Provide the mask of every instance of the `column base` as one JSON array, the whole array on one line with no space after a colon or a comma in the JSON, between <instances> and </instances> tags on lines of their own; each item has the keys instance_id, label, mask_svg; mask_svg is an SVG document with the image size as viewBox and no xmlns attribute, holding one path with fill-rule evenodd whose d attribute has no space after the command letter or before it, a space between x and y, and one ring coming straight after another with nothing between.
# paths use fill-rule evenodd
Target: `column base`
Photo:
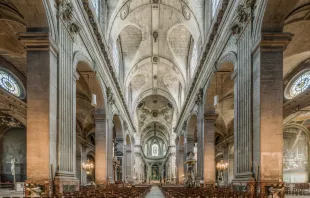
<instances>
[{"instance_id":1,"label":"column base","mask_svg":"<svg viewBox=\"0 0 310 198\"><path fill-rule=\"evenodd\" d=\"M109 177L108 179L108 183L111 184L115 184L115 182L112 177Z\"/></svg>"},{"instance_id":2,"label":"column base","mask_svg":"<svg viewBox=\"0 0 310 198\"><path fill-rule=\"evenodd\" d=\"M51 196L53 193L53 188L52 181L50 180L28 180L26 181L25 182L25 196L30 197Z\"/></svg>"},{"instance_id":3,"label":"column base","mask_svg":"<svg viewBox=\"0 0 310 198\"><path fill-rule=\"evenodd\" d=\"M70 192L79 191L79 189L80 183L78 179L74 177L56 176L54 181L55 189L55 194L59 194L68 193Z\"/></svg>"}]
</instances>

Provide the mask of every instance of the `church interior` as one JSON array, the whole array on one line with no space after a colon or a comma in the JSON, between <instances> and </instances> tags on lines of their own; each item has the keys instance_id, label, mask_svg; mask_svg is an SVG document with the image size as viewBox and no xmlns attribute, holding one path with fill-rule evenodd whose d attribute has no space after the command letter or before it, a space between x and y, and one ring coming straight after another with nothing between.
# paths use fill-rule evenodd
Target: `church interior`
<instances>
[{"instance_id":1,"label":"church interior","mask_svg":"<svg viewBox=\"0 0 310 198\"><path fill-rule=\"evenodd\" d=\"M310 197L310 0L50 0L0 0L0 197L9 198L37 197L64 198L101 197L194 198L221 197L229 198Z\"/></svg>"}]
</instances>

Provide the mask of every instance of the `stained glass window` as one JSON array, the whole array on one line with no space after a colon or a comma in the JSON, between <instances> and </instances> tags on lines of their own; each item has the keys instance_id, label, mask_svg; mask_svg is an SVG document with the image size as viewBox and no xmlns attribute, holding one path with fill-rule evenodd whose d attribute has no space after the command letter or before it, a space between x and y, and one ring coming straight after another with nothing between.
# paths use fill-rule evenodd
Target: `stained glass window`
<instances>
[{"instance_id":1,"label":"stained glass window","mask_svg":"<svg viewBox=\"0 0 310 198\"><path fill-rule=\"evenodd\" d=\"M153 144L152 147L152 156L158 156L159 152L159 148L157 144Z\"/></svg>"},{"instance_id":2,"label":"stained glass window","mask_svg":"<svg viewBox=\"0 0 310 198\"><path fill-rule=\"evenodd\" d=\"M294 97L305 91L309 86L310 84L310 72L307 72L298 77L295 81L291 86L290 91L290 96L293 97Z\"/></svg>"},{"instance_id":3,"label":"stained glass window","mask_svg":"<svg viewBox=\"0 0 310 198\"><path fill-rule=\"evenodd\" d=\"M218 9L219 1L221 0L212 0L212 17L213 19L216 13L217 7Z\"/></svg>"},{"instance_id":4,"label":"stained glass window","mask_svg":"<svg viewBox=\"0 0 310 198\"><path fill-rule=\"evenodd\" d=\"M113 58L115 66L115 70L118 77L119 74L119 63L120 65L119 58L120 58L119 55L117 44L118 41L117 41L113 44L113 48L112 50L113 54Z\"/></svg>"},{"instance_id":5,"label":"stained glass window","mask_svg":"<svg viewBox=\"0 0 310 198\"><path fill-rule=\"evenodd\" d=\"M21 89L19 85L12 75L11 75L7 72L3 70L0 70L0 87L2 88L8 92L18 97L22 96L21 95Z\"/></svg>"},{"instance_id":6,"label":"stained glass window","mask_svg":"<svg viewBox=\"0 0 310 198\"><path fill-rule=\"evenodd\" d=\"M190 73L192 78L193 76L196 68L198 56L198 51L197 46L198 45L194 44L192 52L191 60L190 65Z\"/></svg>"},{"instance_id":7,"label":"stained glass window","mask_svg":"<svg viewBox=\"0 0 310 198\"><path fill-rule=\"evenodd\" d=\"M96 14L98 18L99 15L99 0L91 0L92 5L94 8Z\"/></svg>"}]
</instances>

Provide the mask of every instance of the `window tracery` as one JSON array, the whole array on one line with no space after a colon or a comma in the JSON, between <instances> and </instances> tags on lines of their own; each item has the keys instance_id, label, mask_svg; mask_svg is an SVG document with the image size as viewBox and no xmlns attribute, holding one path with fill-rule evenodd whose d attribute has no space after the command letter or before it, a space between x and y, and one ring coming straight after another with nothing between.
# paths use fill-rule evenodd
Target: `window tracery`
<instances>
[{"instance_id":1,"label":"window tracery","mask_svg":"<svg viewBox=\"0 0 310 198\"><path fill-rule=\"evenodd\" d=\"M22 97L22 89L20 84L9 72L2 70L0 70L0 87L10 93L16 96L17 97Z\"/></svg>"},{"instance_id":2,"label":"window tracery","mask_svg":"<svg viewBox=\"0 0 310 198\"><path fill-rule=\"evenodd\" d=\"M306 72L298 77L293 83L290 88L289 92L291 97L294 97L305 91L309 86L310 84L310 72Z\"/></svg>"},{"instance_id":3,"label":"window tracery","mask_svg":"<svg viewBox=\"0 0 310 198\"><path fill-rule=\"evenodd\" d=\"M119 55L117 44L119 42L115 42L113 45L112 54L113 52L113 58L115 66L115 70L118 77L119 75L119 63L120 65L119 58L120 58Z\"/></svg>"},{"instance_id":4,"label":"window tracery","mask_svg":"<svg viewBox=\"0 0 310 198\"><path fill-rule=\"evenodd\" d=\"M221 0L212 0L212 19L213 19L216 13L217 7L218 9L219 1Z\"/></svg>"},{"instance_id":5,"label":"window tracery","mask_svg":"<svg viewBox=\"0 0 310 198\"><path fill-rule=\"evenodd\" d=\"M197 44L194 44L193 47L191 59L190 68L190 74L192 78L193 76L196 68L198 56Z\"/></svg>"},{"instance_id":6,"label":"window tracery","mask_svg":"<svg viewBox=\"0 0 310 198\"><path fill-rule=\"evenodd\" d=\"M95 11L96 16L98 17L99 15L99 0L91 0L92 5Z\"/></svg>"},{"instance_id":7,"label":"window tracery","mask_svg":"<svg viewBox=\"0 0 310 198\"><path fill-rule=\"evenodd\" d=\"M157 157L159 153L159 146L157 144L153 144L152 147L152 156L153 156Z\"/></svg>"}]
</instances>

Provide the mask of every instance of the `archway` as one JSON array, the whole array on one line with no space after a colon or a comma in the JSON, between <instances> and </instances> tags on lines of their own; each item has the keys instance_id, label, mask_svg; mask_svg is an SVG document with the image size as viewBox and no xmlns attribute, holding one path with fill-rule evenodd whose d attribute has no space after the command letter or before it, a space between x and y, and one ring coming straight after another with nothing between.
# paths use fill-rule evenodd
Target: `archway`
<instances>
[{"instance_id":1,"label":"archway","mask_svg":"<svg viewBox=\"0 0 310 198\"><path fill-rule=\"evenodd\" d=\"M2 132L0 129L1 139L1 182L5 183L9 182L10 183L14 183L14 177L12 171L12 159L14 162L15 182L24 182L27 178L26 171L27 167L26 160L27 151L26 146L26 130L23 128L10 128Z\"/></svg>"}]
</instances>

